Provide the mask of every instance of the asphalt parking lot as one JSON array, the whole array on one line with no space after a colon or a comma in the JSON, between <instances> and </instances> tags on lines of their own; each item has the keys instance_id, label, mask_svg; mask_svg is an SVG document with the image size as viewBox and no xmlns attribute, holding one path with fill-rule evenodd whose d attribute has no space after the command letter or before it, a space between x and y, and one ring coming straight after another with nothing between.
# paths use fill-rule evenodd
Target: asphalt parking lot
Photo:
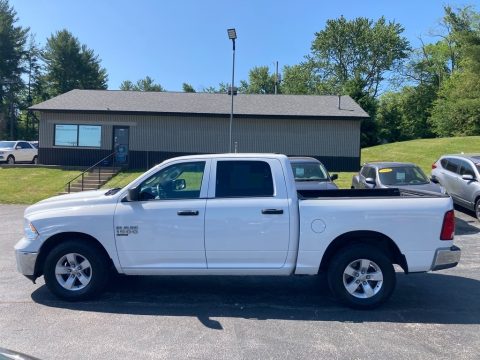
<instances>
[{"instance_id":1,"label":"asphalt parking lot","mask_svg":"<svg viewBox=\"0 0 480 360\"><path fill-rule=\"evenodd\" d=\"M68 303L57 300L49 293L41 279L34 285L16 271L12 246L22 236L23 206L0 205L0 330L0 346L46 359L323 359L480 359L480 223L469 214L457 211L457 231L456 244L462 248L462 260L458 267L434 273L408 275L398 274L397 288L391 300L381 308L373 311L354 311L338 305L326 289L326 282L320 277L279 278L263 277L114 277L107 292L96 302Z\"/></svg>"}]
</instances>

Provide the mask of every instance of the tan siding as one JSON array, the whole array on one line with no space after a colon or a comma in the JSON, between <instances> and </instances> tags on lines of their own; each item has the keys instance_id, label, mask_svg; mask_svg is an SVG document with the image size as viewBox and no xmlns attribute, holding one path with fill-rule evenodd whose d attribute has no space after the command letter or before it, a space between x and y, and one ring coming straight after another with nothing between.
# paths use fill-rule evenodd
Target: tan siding
<instances>
[{"instance_id":1,"label":"tan siding","mask_svg":"<svg viewBox=\"0 0 480 360\"><path fill-rule=\"evenodd\" d=\"M229 118L189 116L85 114L67 113L42 113L40 129L40 143L42 147L53 147L54 123L97 124L102 125L102 149L112 149L112 131L114 125L123 125L130 126L130 151L154 151L204 153L228 152L228 136ZM233 142L237 141L239 152L275 152L293 155L308 155L358 157L360 146L360 120L275 119L255 118L233 118Z\"/></svg>"}]
</instances>

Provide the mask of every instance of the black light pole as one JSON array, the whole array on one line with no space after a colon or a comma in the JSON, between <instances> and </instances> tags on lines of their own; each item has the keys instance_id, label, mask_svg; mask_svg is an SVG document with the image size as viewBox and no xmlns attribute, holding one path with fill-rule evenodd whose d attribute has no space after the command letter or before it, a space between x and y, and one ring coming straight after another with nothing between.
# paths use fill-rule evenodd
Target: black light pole
<instances>
[{"instance_id":1,"label":"black light pole","mask_svg":"<svg viewBox=\"0 0 480 360\"><path fill-rule=\"evenodd\" d=\"M231 154L232 150L232 133L233 115L234 93L235 95L234 82L235 60L235 41L237 37L235 28L230 28L232 29L227 29L228 37L232 40L233 48L233 58L232 77L232 81L230 89L231 99L231 110L230 114L229 133L229 151Z\"/></svg>"}]
</instances>

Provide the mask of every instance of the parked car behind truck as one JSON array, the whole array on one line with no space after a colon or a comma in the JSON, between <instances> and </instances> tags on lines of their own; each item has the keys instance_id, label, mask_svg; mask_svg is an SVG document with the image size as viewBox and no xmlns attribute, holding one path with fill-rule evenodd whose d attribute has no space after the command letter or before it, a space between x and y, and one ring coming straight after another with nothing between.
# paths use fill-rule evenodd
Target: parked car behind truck
<instances>
[{"instance_id":1,"label":"parked car behind truck","mask_svg":"<svg viewBox=\"0 0 480 360\"><path fill-rule=\"evenodd\" d=\"M38 149L33 146L28 141L0 141L0 162L4 162L12 165L19 162L36 164L38 160Z\"/></svg>"},{"instance_id":2,"label":"parked car behind truck","mask_svg":"<svg viewBox=\"0 0 480 360\"><path fill-rule=\"evenodd\" d=\"M394 188L398 188L407 189L415 191L419 190L436 192L441 193L445 193L445 189L441 186L431 181L417 165L412 163L398 162L371 162L363 165L359 173L353 176L351 187L353 189Z\"/></svg>"},{"instance_id":3,"label":"parked car behind truck","mask_svg":"<svg viewBox=\"0 0 480 360\"><path fill-rule=\"evenodd\" d=\"M331 176L323 164L317 159L309 157L290 157L289 160L291 164L297 189L300 190L321 190L338 189L337 185L333 182L338 178L338 174L332 174Z\"/></svg>"},{"instance_id":4,"label":"parked car behind truck","mask_svg":"<svg viewBox=\"0 0 480 360\"><path fill-rule=\"evenodd\" d=\"M458 154L456 155L444 155L432 165L432 178L445 188L456 204L471 210L475 211L476 216L480 221L480 154Z\"/></svg>"},{"instance_id":5,"label":"parked car behind truck","mask_svg":"<svg viewBox=\"0 0 480 360\"><path fill-rule=\"evenodd\" d=\"M460 249L454 246L454 218L452 198L441 194L413 192L398 189L297 191L291 165L286 156L273 154L218 154L189 156L170 159L151 169L122 189L101 190L58 196L44 200L26 209L25 216L24 237L15 245L18 270L33 281L42 274L49 289L60 298L73 301L87 299L99 294L106 285L110 268L127 275L315 275L326 270L330 289L340 301L357 308L373 308L387 300L395 289L396 277L393 264L398 264L408 273L443 269L456 266L460 258Z\"/></svg>"}]
</instances>

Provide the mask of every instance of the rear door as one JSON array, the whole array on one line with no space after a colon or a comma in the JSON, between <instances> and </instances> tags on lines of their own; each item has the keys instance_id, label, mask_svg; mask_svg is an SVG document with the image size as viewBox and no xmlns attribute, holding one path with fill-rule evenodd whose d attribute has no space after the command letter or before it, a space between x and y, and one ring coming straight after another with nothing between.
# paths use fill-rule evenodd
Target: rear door
<instances>
[{"instance_id":1,"label":"rear door","mask_svg":"<svg viewBox=\"0 0 480 360\"><path fill-rule=\"evenodd\" d=\"M290 230L289 217L289 204L282 166L278 159L236 159L226 158L212 161L212 168L205 217L205 244L208 269L252 269L281 268L285 263L289 247Z\"/></svg>"},{"instance_id":2,"label":"rear door","mask_svg":"<svg viewBox=\"0 0 480 360\"><path fill-rule=\"evenodd\" d=\"M458 171L459 175L458 180L458 193L457 191L458 200L462 205L469 208L473 208L475 199L474 200L474 195L478 186L478 179L469 181L461 178L461 176L466 175L470 175L476 177L473 167L467 160L459 160L460 164Z\"/></svg>"}]
</instances>

